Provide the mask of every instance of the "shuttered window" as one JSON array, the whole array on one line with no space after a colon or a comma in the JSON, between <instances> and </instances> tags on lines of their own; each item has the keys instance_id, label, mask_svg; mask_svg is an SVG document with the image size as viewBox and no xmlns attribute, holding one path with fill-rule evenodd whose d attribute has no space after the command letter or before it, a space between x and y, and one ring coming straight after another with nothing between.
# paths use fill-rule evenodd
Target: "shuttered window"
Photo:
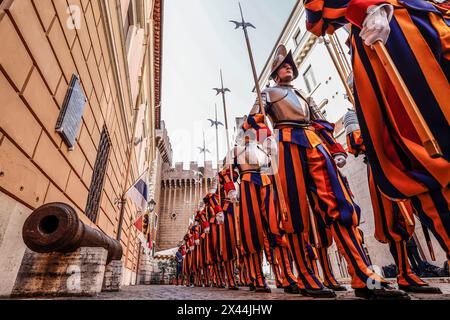
<instances>
[{"instance_id":1,"label":"shuttered window","mask_svg":"<svg viewBox=\"0 0 450 320\"><path fill-rule=\"evenodd\" d=\"M104 125L102 132L100 142L97 151L97 155L93 172L87 203L86 210L86 214L90 220L96 223L98 213L100 204L101 196L104 184L105 177L110 150L111 144L108 132L106 127Z\"/></svg>"}]
</instances>

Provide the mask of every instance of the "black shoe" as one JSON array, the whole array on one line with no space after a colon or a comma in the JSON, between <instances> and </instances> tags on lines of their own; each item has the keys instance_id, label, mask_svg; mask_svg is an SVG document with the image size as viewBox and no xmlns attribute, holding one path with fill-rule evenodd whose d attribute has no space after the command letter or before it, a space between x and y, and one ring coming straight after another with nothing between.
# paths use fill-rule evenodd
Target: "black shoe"
<instances>
[{"instance_id":1,"label":"black shoe","mask_svg":"<svg viewBox=\"0 0 450 320\"><path fill-rule=\"evenodd\" d=\"M401 290L397 290L389 286L384 286L378 289L370 289L366 287L364 288L355 289L355 296L369 300L409 300L411 299L407 293Z\"/></svg>"},{"instance_id":2,"label":"black shoe","mask_svg":"<svg viewBox=\"0 0 450 320\"><path fill-rule=\"evenodd\" d=\"M279 289L285 288L281 285L279 283L276 287Z\"/></svg>"},{"instance_id":3,"label":"black shoe","mask_svg":"<svg viewBox=\"0 0 450 320\"><path fill-rule=\"evenodd\" d=\"M347 288L344 286L339 284L337 285L326 285L326 287L334 291L347 291Z\"/></svg>"},{"instance_id":4,"label":"black shoe","mask_svg":"<svg viewBox=\"0 0 450 320\"><path fill-rule=\"evenodd\" d=\"M291 284L291 285L284 287L284 292L290 294L299 294L300 292L298 287L297 284Z\"/></svg>"},{"instance_id":5,"label":"black shoe","mask_svg":"<svg viewBox=\"0 0 450 320\"><path fill-rule=\"evenodd\" d=\"M412 286L414 285L407 286L399 285L399 289L405 291L405 292L416 293L436 294L442 294L442 292L438 287L434 287L427 284L427 285L422 286L416 285L418 286Z\"/></svg>"},{"instance_id":6,"label":"black shoe","mask_svg":"<svg viewBox=\"0 0 450 320\"><path fill-rule=\"evenodd\" d=\"M252 284L250 284L249 287L250 291L255 291L256 289L256 287Z\"/></svg>"},{"instance_id":7,"label":"black shoe","mask_svg":"<svg viewBox=\"0 0 450 320\"><path fill-rule=\"evenodd\" d=\"M299 289L300 294L311 297L318 298L335 298L336 296L335 292L331 290L326 288L321 288L323 289Z\"/></svg>"},{"instance_id":8,"label":"black shoe","mask_svg":"<svg viewBox=\"0 0 450 320\"><path fill-rule=\"evenodd\" d=\"M271 293L271 289L267 286L263 287L256 287L255 292L260 293Z\"/></svg>"},{"instance_id":9,"label":"black shoe","mask_svg":"<svg viewBox=\"0 0 450 320\"><path fill-rule=\"evenodd\" d=\"M236 286L232 286L227 289L231 290L238 290L240 289Z\"/></svg>"}]
</instances>

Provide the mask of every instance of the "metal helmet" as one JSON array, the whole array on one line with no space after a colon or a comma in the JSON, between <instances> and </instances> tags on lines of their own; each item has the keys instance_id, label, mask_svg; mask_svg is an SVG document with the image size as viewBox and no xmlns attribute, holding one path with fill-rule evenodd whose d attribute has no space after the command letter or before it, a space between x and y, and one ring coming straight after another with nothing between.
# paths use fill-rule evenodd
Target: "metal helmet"
<instances>
[{"instance_id":1,"label":"metal helmet","mask_svg":"<svg viewBox=\"0 0 450 320\"><path fill-rule=\"evenodd\" d=\"M277 76L277 72L280 67L281 66L285 63L286 63L290 64L293 70L294 76L293 80L297 78L299 74L299 72L292 55L292 51L287 52L287 50L285 46L284 45L280 45L277 49L275 53L274 59L272 65L271 73L270 77L275 80Z\"/></svg>"}]
</instances>

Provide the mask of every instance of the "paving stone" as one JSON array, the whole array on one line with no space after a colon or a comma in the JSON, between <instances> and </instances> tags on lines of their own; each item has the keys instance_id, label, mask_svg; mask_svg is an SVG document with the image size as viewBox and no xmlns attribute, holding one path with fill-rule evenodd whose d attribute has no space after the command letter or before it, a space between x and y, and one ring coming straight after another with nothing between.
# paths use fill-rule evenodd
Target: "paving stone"
<instances>
[{"instance_id":1,"label":"paving stone","mask_svg":"<svg viewBox=\"0 0 450 320\"><path fill-rule=\"evenodd\" d=\"M140 285L138 286L123 286L119 292L103 292L89 299L104 300L318 300L312 298L299 295L285 294L282 289L272 288L272 293L268 294L250 292L248 288L241 286L239 291L231 291L227 289L191 287L168 285ZM450 283L433 283L434 286L440 287L443 293L442 295L431 294L411 294L412 300L450 300ZM353 289L346 292L337 292L337 296L336 300L352 300L359 299L354 296ZM56 298L59 299L80 299L79 298Z\"/></svg>"}]
</instances>

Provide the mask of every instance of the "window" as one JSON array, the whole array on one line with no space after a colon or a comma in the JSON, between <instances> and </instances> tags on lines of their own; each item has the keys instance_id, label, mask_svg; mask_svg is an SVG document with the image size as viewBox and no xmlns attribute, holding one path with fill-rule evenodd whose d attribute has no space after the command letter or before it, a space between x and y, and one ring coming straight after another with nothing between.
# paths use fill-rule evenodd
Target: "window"
<instances>
[{"instance_id":1,"label":"window","mask_svg":"<svg viewBox=\"0 0 450 320\"><path fill-rule=\"evenodd\" d=\"M307 89L309 93L317 86L317 83L312 69L311 64L303 74L303 77L306 84Z\"/></svg>"},{"instance_id":2,"label":"window","mask_svg":"<svg viewBox=\"0 0 450 320\"><path fill-rule=\"evenodd\" d=\"M110 140L109 135L105 126L104 125L102 132L97 152L97 155L95 163L88 197L86 209L86 214L89 219L95 223L96 223L98 211L99 210L101 194L103 189L106 170L111 144Z\"/></svg>"},{"instance_id":3,"label":"window","mask_svg":"<svg viewBox=\"0 0 450 320\"><path fill-rule=\"evenodd\" d=\"M295 34L294 37L294 41L296 45L296 46L300 45L302 38L302 30L299 28Z\"/></svg>"},{"instance_id":4,"label":"window","mask_svg":"<svg viewBox=\"0 0 450 320\"><path fill-rule=\"evenodd\" d=\"M134 0L130 0L129 5L127 12L127 14L124 21L124 28L123 30L125 38L127 38L129 27L135 24L134 4Z\"/></svg>"}]
</instances>

